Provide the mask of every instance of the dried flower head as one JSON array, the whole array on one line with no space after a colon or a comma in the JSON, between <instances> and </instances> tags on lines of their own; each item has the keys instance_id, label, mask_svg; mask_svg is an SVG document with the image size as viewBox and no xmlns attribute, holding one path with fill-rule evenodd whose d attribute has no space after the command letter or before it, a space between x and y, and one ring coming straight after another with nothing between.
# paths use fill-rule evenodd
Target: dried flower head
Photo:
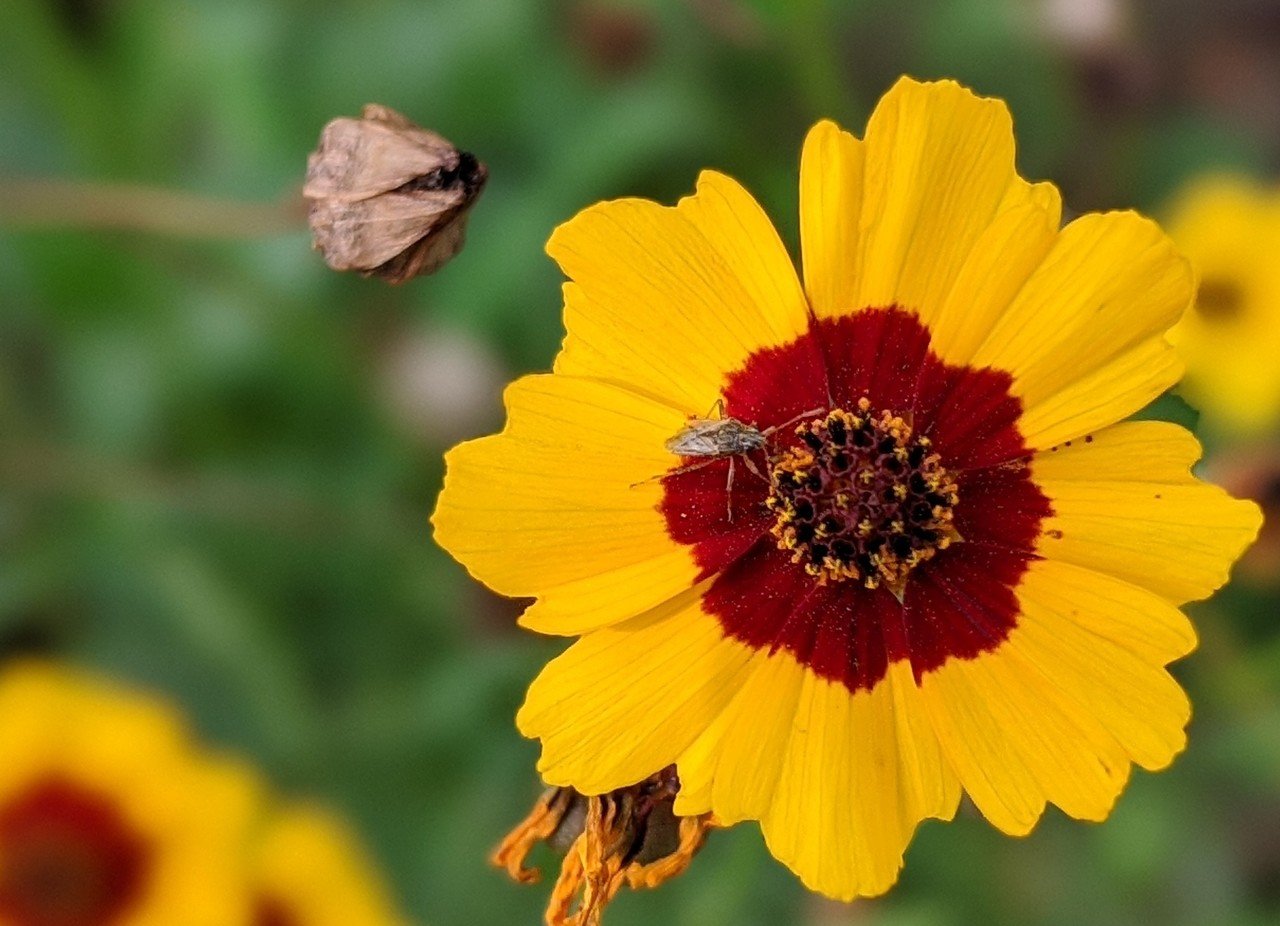
<instances>
[{"instance_id":1,"label":"dried flower head","mask_svg":"<svg viewBox=\"0 0 1280 926\"><path fill-rule=\"evenodd\" d=\"M316 247L333 270L357 270L367 275L376 274L395 284L438 270L462 249L467 215L487 180L487 168L470 153L459 150L445 138L421 128L390 108L368 103L359 119L340 118L330 121L322 131L319 148L309 156L304 196L310 201L309 221Z\"/></svg>"},{"instance_id":2,"label":"dried flower head","mask_svg":"<svg viewBox=\"0 0 1280 926\"><path fill-rule=\"evenodd\" d=\"M672 807L680 786L675 766L669 766L635 785L589 797L568 786L546 789L528 816L504 839L490 859L519 883L534 883L540 878L540 870L524 866L527 856L539 841L566 853L544 918L548 926L599 926L603 912L624 884L634 890L654 888L685 871L715 825L710 814L676 817Z\"/></svg>"}]
</instances>

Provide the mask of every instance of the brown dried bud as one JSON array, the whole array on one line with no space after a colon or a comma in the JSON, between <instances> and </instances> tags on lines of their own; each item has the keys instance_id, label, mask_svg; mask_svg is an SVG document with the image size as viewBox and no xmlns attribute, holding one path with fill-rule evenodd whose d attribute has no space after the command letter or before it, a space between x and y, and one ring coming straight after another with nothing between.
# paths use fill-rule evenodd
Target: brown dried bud
<instances>
[{"instance_id":1,"label":"brown dried bud","mask_svg":"<svg viewBox=\"0 0 1280 926\"><path fill-rule=\"evenodd\" d=\"M680 783L674 764L633 786L590 797L567 786L546 789L528 816L505 838L491 856L491 862L522 884L536 883L541 871L525 866L525 860L539 841L565 854L543 923L549 926L599 926L603 911L624 885L634 890L652 889L683 873L703 846L710 831L718 825L711 814L676 818L673 807Z\"/></svg>"},{"instance_id":2,"label":"brown dried bud","mask_svg":"<svg viewBox=\"0 0 1280 926\"><path fill-rule=\"evenodd\" d=\"M323 128L318 149L309 156L304 194L310 202L309 220L315 245L333 270L357 270L367 275L376 274L395 284L438 270L462 249L467 215L487 180L487 168L468 152L461 151L439 135L419 127L386 106L366 104L359 119L337 118Z\"/></svg>"}]
</instances>

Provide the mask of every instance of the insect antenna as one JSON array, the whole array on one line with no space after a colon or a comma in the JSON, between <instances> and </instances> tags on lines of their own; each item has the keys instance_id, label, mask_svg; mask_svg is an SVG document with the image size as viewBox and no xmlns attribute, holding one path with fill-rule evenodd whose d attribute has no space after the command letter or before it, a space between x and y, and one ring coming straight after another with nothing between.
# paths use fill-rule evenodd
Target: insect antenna
<instances>
[{"instance_id":1,"label":"insect antenna","mask_svg":"<svg viewBox=\"0 0 1280 926\"><path fill-rule=\"evenodd\" d=\"M790 419L777 425L770 426L762 430L760 433L766 437L770 437L775 433L788 427L805 418L811 417L821 413L824 409L821 407L816 407L797 414Z\"/></svg>"}]
</instances>

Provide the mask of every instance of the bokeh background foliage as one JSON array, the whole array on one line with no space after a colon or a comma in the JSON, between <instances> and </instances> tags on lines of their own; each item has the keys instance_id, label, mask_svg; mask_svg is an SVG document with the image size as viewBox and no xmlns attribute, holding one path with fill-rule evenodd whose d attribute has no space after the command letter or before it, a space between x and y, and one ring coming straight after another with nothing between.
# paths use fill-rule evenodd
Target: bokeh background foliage
<instances>
[{"instance_id":1,"label":"bokeh background foliage","mask_svg":"<svg viewBox=\"0 0 1280 926\"><path fill-rule=\"evenodd\" d=\"M489 597L431 544L427 523L449 443L500 426L500 384L513 374L548 368L560 337L558 274L541 249L552 226L596 199L639 194L673 202L706 165L728 170L757 192L794 249L796 163L804 129L822 115L859 130L872 103L899 73L953 77L1011 102L1024 174L1058 180L1072 211L1132 206L1157 213L1178 184L1202 169L1234 168L1265 176L1280 166L1280 12L1274 2L1035 0L571 2L143 2L139 0L0 1L0 236L0 649L60 655L173 694L210 741L251 755L282 789L331 799L355 819L412 917L429 924L538 923L546 889L515 887L483 864L485 853L535 796L534 749L511 724L525 684L560 644L516 631L517 604ZM765 852L753 827L716 834L690 874L652 895L625 895L609 912L610 923L735 924L1275 924L1280 914L1280 651L1274 590L1239 584L1196 611L1203 647L1177 669L1197 704L1189 753L1161 777L1139 774L1105 826L1070 824L1054 812L1028 840L1005 840L967 811L954 826L924 825L898 888L885 899L844 908L809 897ZM372 100L393 106L486 159L493 178L472 219L468 249L441 274L400 288L331 273L309 248L294 198L321 124ZM105 185L124 183L185 192L191 199L147 199L125 216ZM17 199L14 178L61 178L88 186ZM1196 426L1195 411L1169 397L1151 412Z\"/></svg>"}]
</instances>

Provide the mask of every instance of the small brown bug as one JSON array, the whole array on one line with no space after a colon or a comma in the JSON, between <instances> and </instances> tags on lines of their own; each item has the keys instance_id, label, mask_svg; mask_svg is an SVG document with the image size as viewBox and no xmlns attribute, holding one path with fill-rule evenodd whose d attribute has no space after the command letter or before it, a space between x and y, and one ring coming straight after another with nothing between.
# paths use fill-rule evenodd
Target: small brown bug
<instances>
[{"instance_id":1,"label":"small brown bug","mask_svg":"<svg viewBox=\"0 0 1280 926\"><path fill-rule=\"evenodd\" d=\"M782 423L762 429L734 418L725 416L724 399L718 399L706 416L690 418L678 432L664 442L665 449L678 456L702 458L652 478L659 479L700 469L722 459L728 459L726 487L726 500L728 519L732 521L732 489L735 477L736 459L740 457L749 471L764 481L768 479L750 456L754 451L766 449L770 437L778 431L802 419L819 414L824 409L818 408L807 410Z\"/></svg>"}]
</instances>

